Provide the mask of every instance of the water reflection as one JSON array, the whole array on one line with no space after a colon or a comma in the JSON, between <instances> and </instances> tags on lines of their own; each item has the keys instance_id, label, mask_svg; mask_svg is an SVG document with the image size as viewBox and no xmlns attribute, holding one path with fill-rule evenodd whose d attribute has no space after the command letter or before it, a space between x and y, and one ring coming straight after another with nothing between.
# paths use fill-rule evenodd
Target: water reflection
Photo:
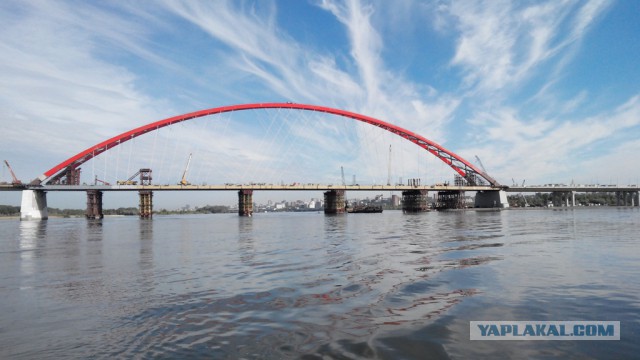
<instances>
[{"instance_id":1,"label":"water reflection","mask_svg":"<svg viewBox=\"0 0 640 360\"><path fill-rule=\"evenodd\" d=\"M33 274L37 271L34 259L38 256L37 249L42 249L45 241L48 223L48 221L20 221L19 230L20 228L19 234L20 266L21 273L25 276L29 276Z\"/></svg>"},{"instance_id":2,"label":"water reflection","mask_svg":"<svg viewBox=\"0 0 640 360\"><path fill-rule=\"evenodd\" d=\"M234 216L190 216L139 221L129 218L109 219L96 223L73 220L49 221L45 229L20 228L20 252L6 253L5 258L18 259L18 253L39 253L30 259L39 269L28 274L14 270L13 278L5 277L0 287L9 299L20 299L0 305L12 325L3 329L0 350L30 358L40 358L44 354L63 354L69 357L135 358L141 355L162 358L428 358L565 357L607 357L614 353L630 359L640 351L632 335L640 332L638 259L636 230L640 223L639 211L528 211L427 213L410 216L391 211L371 216L326 216L314 214L271 214L245 218ZM573 342L469 342L470 320L530 319L535 320L593 320L622 320L623 338L618 342L577 345ZM15 291L14 282L29 281L38 292Z\"/></svg>"},{"instance_id":3,"label":"water reflection","mask_svg":"<svg viewBox=\"0 0 640 360\"><path fill-rule=\"evenodd\" d=\"M256 255L256 251L254 242L253 225L253 217L238 217L238 252L239 258L241 263L247 264L251 264L255 259Z\"/></svg>"},{"instance_id":4,"label":"water reflection","mask_svg":"<svg viewBox=\"0 0 640 360\"><path fill-rule=\"evenodd\" d=\"M153 243L154 235L153 230L154 226L154 222L147 219L141 219L138 222L139 230L138 228L140 242L139 259L140 269L144 271L152 268L154 261Z\"/></svg>"}]
</instances>

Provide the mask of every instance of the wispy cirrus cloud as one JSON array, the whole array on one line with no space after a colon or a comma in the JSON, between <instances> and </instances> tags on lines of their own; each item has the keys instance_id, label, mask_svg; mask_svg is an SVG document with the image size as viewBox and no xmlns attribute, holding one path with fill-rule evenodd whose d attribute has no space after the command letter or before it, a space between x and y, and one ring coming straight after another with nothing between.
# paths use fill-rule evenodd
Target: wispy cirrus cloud
<instances>
[{"instance_id":1,"label":"wispy cirrus cloud","mask_svg":"<svg viewBox=\"0 0 640 360\"><path fill-rule=\"evenodd\" d=\"M636 96L614 109L588 118L570 121L559 121L555 119L538 119L527 121L520 120L515 109L483 114L478 117L483 118L485 129L482 142L492 145L465 150L465 155L470 156L474 153L491 160L496 169L497 175L507 180L514 175L530 179L563 179L572 178L582 182L588 182L598 173L607 173L602 169L611 167L594 167L595 164L602 164L601 158L618 158L619 163L628 163L636 156L625 151L624 143L636 140L627 134L640 132L640 96ZM611 141L611 147L600 143L604 141ZM621 174L628 173L629 167Z\"/></svg>"},{"instance_id":2,"label":"wispy cirrus cloud","mask_svg":"<svg viewBox=\"0 0 640 360\"><path fill-rule=\"evenodd\" d=\"M450 64L462 67L466 85L479 91L493 93L505 88L517 88L537 73L538 67L552 58L573 55L570 51L561 52L584 37L590 26L611 2L604 0L577 3L556 1L523 4L506 1L452 2L449 13L454 16L456 25L460 32L457 42L456 52ZM556 63L562 66L569 62L556 58Z\"/></svg>"}]
</instances>

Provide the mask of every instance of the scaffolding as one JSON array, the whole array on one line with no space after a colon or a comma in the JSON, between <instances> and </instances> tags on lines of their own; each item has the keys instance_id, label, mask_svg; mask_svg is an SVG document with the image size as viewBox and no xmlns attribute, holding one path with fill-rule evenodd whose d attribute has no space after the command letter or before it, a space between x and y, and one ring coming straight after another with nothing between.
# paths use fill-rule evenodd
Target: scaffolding
<instances>
[{"instance_id":1,"label":"scaffolding","mask_svg":"<svg viewBox=\"0 0 640 360\"><path fill-rule=\"evenodd\" d=\"M346 212L345 194L345 190L332 190L324 192L324 200L325 208L324 210L325 214L341 214Z\"/></svg>"},{"instance_id":2,"label":"scaffolding","mask_svg":"<svg viewBox=\"0 0 640 360\"><path fill-rule=\"evenodd\" d=\"M439 191L438 194L436 204L436 208L440 210L451 209L462 209L466 207L465 202L465 191L452 190L454 191Z\"/></svg>"},{"instance_id":3,"label":"scaffolding","mask_svg":"<svg viewBox=\"0 0 640 360\"><path fill-rule=\"evenodd\" d=\"M148 190L140 190L139 193L139 214L140 218L151 218L153 213L153 192Z\"/></svg>"},{"instance_id":4,"label":"scaffolding","mask_svg":"<svg viewBox=\"0 0 640 360\"><path fill-rule=\"evenodd\" d=\"M430 210L428 204L428 191L424 190L408 190L402 192L402 209L404 213L410 213L425 212Z\"/></svg>"}]
</instances>

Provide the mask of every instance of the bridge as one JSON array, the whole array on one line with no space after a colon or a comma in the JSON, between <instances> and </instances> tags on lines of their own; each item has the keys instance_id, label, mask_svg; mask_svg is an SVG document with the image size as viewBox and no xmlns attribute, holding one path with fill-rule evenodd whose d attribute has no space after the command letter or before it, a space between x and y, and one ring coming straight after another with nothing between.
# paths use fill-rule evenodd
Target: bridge
<instances>
[{"instance_id":1,"label":"bridge","mask_svg":"<svg viewBox=\"0 0 640 360\"><path fill-rule=\"evenodd\" d=\"M21 220L48 218L46 193L52 191L83 191L87 193L87 218L102 218L102 197L104 192L119 191L133 191L139 193L140 217L151 217L153 213L153 193L157 191L238 191L239 216L249 216L253 213L252 196L254 191L324 191L325 213L345 213L345 191L401 191L404 212L428 211L427 196L429 191L437 192L438 206L442 208L460 208L466 191L476 191L475 207L508 207L505 191L524 192L556 192L565 196L579 190L569 188L529 187L509 188L502 185L492 177L455 153L416 133L393 124L361 114L323 106L289 103L254 103L211 108L164 119L135 128L103 141L76 154L47 170L28 184L0 185L0 190L22 190ZM81 182L80 166L97 156L140 136L191 120L217 114L248 111L257 109L291 109L306 112L324 113L367 124L386 131L416 145L443 162L454 171L453 185L448 183L423 186L418 179L409 179L406 184L386 185L350 185L342 184L300 184L280 185L260 183L212 185L191 185L184 181L177 185L166 185L153 184L152 169L148 168L138 170L139 179L119 182L113 186L104 182L91 185ZM637 199L637 189L618 190L621 194L634 194ZM605 191L616 191L608 186Z\"/></svg>"},{"instance_id":2,"label":"bridge","mask_svg":"<svg viewBox=\"0 0 640 360\"><path fill-rule=\"evenodd\" d=\"M554 184L546 184L548 185L516 186L506 188L505 191L515 193L552 193L552 202L554 206L576 206L576 202L575 197L576 193L614 193L617 201L617 205L622 206L640 206L640 187L633 185L622 186L618 185L576 185Z\"/></svg>"}]
</instances>

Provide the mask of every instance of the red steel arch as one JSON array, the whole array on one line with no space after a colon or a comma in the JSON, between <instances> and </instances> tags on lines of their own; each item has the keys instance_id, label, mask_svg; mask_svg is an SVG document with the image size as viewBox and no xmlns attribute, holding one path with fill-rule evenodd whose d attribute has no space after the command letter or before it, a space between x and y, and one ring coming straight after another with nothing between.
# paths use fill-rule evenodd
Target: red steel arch
<instances>
[{"instance_id":1,"label":"red steel arch","mask_svg":"<svg viewBox=\"0 0 640 360\"><path fill-rule=\"evenodd\" d=\"M85 162L102 153L131 139L164 127L199 117L235 111L258 109L294 109L328 113L364 122L391 132L412 142L423 148L440 159L456 171L460 175L473 183L474 175L482 178L493 186L501 186L497 181L461 157L434 142L403 128L371 117L343 110L321 106L291 103L254 103L226 106L202 110L172 117L154 122L128 131L97 144L73 156L48 170L36 179L32 184L38 184L45 183L55 178L60 178L62 169L75 169Z\"/></svg>"}]
</instances>

